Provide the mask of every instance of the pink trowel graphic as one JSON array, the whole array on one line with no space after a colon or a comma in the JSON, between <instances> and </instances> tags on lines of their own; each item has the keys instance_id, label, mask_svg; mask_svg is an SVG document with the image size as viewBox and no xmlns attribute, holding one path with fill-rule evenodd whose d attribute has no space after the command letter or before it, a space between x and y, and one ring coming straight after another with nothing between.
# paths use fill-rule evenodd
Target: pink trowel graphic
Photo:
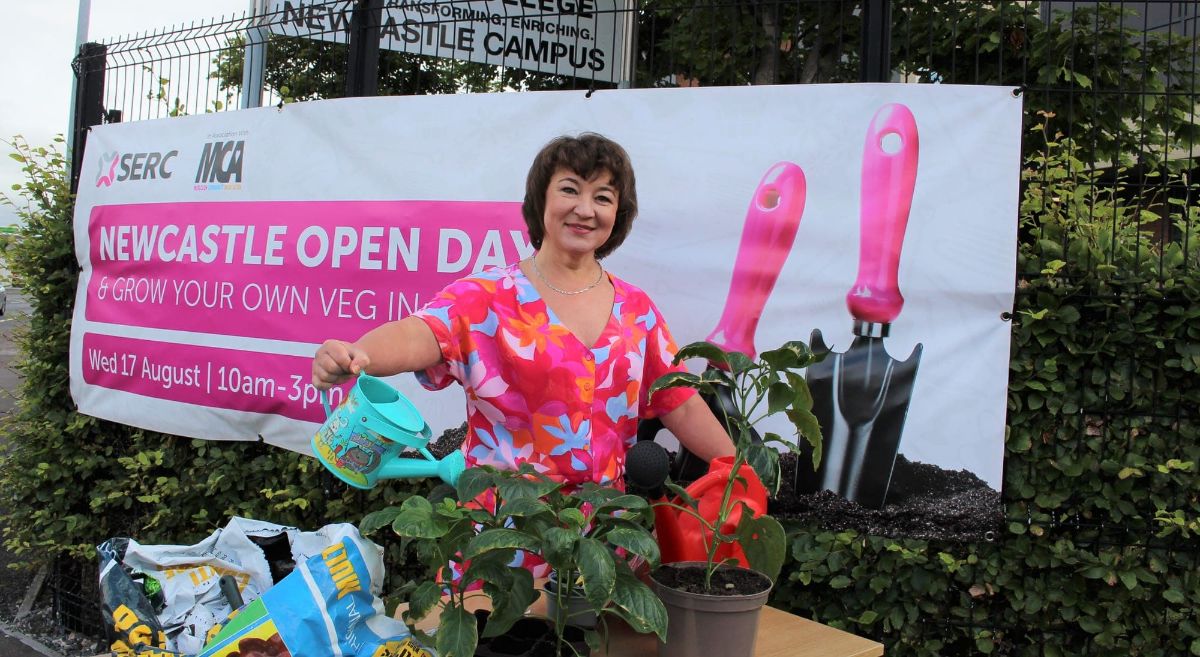
<instances>
[{"instance_id":1,"label":"pink trowel graphic","mask_svg":"<svg viewBox=\"0 0 1200 657\"><path fill-rule=\"evenodd\" d=\"M747 213L729 290L721 318L707 340L727 351L740 351L753 359L756 355L754 340L756 329L766 304L793 245L806 202L806 179L800 167L789 162L780 162L768 170L756 190Z\"/></svg>"},{"instance_id":2,"label":"pink trowel graphic","mask_svg":"<svg viewBox=\"0 0 1200 657\"><path fill-rule=\"evenodd\" d=\"M919 343L904 362L891 358L883 345L891 324L901 312L904 300L897 285L902 243L909 217L918 163L919 143L915 119L906 105L890 104L878 109L868 130L864 150L860 197L860 256L858 277L845 299L853 321L854 339L846 353L836 353L824 344L819 329L811 337L813 352L829 356L809 367L806 374L824 439L824 456L817 471L802 467L797 468L796 490L804 493L827 489L869 508L882 508L885 501L923 347Z\"/></svg>"},{"instance_id":3,"label":"pink trowel graphic","mask_svg":"<svg viewBox=\"0 0 1200 657\"><path fill-rule=\"evenodd\" d=\"M780 162L768 169L755 191L748 208L724 310L715 328L706 339L727 351L739 351L752 358L756 355L754 335L765 306L793 245L806 203L806 180L801 167L789 162ZM707 473L708 465L681 447L672 474L674 481L691 481ZM723 412L733 414L736 410L729 395L725 394L717 399L705 399L719 419ZM662 425L656 419L640 423L638 434L639 440L652 439Z\"/></svg>"}]
</instances>

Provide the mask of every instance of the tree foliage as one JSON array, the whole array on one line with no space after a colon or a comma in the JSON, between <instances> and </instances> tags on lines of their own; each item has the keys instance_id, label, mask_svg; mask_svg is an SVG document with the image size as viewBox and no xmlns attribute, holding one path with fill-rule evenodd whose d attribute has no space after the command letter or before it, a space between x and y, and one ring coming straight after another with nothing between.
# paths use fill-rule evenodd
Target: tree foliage
<instances>
[{"instance_id":1,"label":"tree foliage","mask_svg":"<svg viewBox=\"0 0 1200 657\"><path fill-rule=\"evenodd\" d=\"M1006 85L1023 88L1029 126L1045 120L1049 131L1070 137L1079 148L1078 156L1090 164L1144 165L1152 168L1166 161L1170 152L1191 146L1200 140L1195 101L1197 89L1196 40L1164 30L1146 31L1134 3L1074 3L1070 12L1058 10L1047 16L1040 3L1004 2L957 3L904 0L895 4L892 63L902 75L924 82ZM1026 144L1025 155L1034 155L1041 145L1036 141Z\"/></svg>"},{"instance_id":2,"label":"tree foliage","mask_svg":"<svg viewBox=\"0 0 1200 657\"><path fill-rule=\"evenodd\" d=\"M639 73L643 86L688 86L852 82L858 78L861 3L856 1L786 2L767 0L698 3L691 0L649 0L640 4Z\"/></svg>"},{"instance_id":3,"label":"tree foliage","mask_svg":"<svg viewBox=\"0 0 1200 657\"><path fill-rule=\"evenodd\" d=\"M962 83L1010 86L1023 89L1031 125L1040 110L1053 115L1048 128L1074 138L1089 163L1159 165L1173 152L1200 142L1195 103L1197 90L1196 39L1165 31L1145 31L1133 3L1074 3L1071 11L1044 12L1043 3L898 0L892 4L891 59L893 70L902 80L929 83ZM644 13L640 36L640 78L644 85L721 85L853 82L859 78L862 0L791 2L769 0L700 4L687 0L656 0L642 3Z\"/></svg>"}]
</instances>

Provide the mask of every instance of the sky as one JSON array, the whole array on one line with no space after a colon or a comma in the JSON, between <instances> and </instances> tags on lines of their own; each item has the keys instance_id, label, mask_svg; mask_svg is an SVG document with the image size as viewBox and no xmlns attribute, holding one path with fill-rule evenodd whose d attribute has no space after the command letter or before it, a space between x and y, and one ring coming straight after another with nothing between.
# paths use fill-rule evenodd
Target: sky
<instances>
[{"instance_id":1,"label":"sky","mask_svg":"<svg viewBox=\"0 0 1200 657\"><path fill-rule=\"evenodd\" d=\"M32 146L49 145L55 135L67 133L72 89L74 78L70 65L74 55L79 5L78 0L43 0L20 2L8 0L0 27L0 89L6 90L0 106L0 139L9 142L16 135L22 135ZM207 0L202 3L185 0L92 0L87 38L94 41L226 15L240 15L250 7L250 0ZM11 185L24 181L20 165L7 156L13 150L4 142L4 157L0 157L0 191L12 196ZM0 206L0 226L15 223L18 218L9 206Z\"/></svg>"}]
</instances>

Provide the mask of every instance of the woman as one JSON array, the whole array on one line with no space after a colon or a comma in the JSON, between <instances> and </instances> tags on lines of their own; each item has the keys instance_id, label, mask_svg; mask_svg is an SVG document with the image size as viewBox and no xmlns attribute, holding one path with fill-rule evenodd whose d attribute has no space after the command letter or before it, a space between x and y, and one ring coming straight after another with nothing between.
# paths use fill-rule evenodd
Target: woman
<instances>
[{"instance_id":1,"label":"woman","mask_svg":"<svg viewBox=\"0 0 1200 657\"><path fill-rule=\"evenodd\" d=\"M621 487L625 450L635 440L638 418L658 417L689 451L706 460L733 454L733 442L702 400L691 389L668 389L647 398L650 385L661 375L680 368L670 364L677 349L661 315L644 292L605 271L600 261L625 241L637 212L635 179L627 154L617 143L595 134L556 138L540 151L529 171L522 210L535 255L514 265L487 270L452 283L413 316L378 327L352 343L329 339L318 349L313 364L313 384L324 389L365 371L381 377L412 370L427 389L441 389L455 381L465 387L469 430L464 446L468 465L487 464L509 469L527 461L552 478L572 485L589 481Z\"/></svg>"}]
</instances>

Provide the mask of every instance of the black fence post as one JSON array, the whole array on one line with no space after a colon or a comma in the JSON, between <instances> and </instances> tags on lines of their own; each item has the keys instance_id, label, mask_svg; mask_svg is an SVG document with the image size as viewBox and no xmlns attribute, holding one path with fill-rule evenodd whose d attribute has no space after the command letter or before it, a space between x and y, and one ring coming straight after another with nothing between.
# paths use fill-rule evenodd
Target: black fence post
<instances>
[{"instance_id":1,"label":"black fence post","mask_svg":"<svg viewBox=\"0 0 1200 657\"><path fill-rule=\"evenodd\" d=\"M85 144L89 129L93 126L103 123L105 112L103 105L103 94L105 79L107 47L101 43L83 43L73 64L76 76L76 102L74 118L71 160L71 192L75 193L78 188Z\"/></svg>"},{"instance_id":2,"label":"black fence post","mask_svg":"<svg viewBox=\"0 0 1200 657\"><path fill-rule=\"evenodd\" d=\"M890 53L891 10L891 0L865 0L863 7L860 75L860 82L888 82L891 78Z\"/></svg>"},{"instance_id":3,"label":"black fence post","mask_svg":"<svg viewBox=\"0 0 1200 657\"><path fill-rule=\"evenodd\" d=\"M384 0L356 0L351 16L348 52L348 65L345 94L348 97L373 96L378 95L379 48Z\"/></svg>"}]
</instances>

